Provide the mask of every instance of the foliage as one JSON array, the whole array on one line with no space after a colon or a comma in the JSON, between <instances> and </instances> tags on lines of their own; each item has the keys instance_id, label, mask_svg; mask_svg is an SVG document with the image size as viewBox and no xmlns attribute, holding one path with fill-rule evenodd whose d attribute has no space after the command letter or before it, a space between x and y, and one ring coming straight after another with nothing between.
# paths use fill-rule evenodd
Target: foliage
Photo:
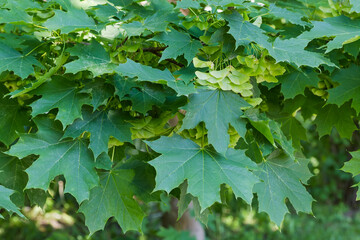
<instances>
[{"instance_id":1,"label":"foliage","mask_svg":"<svg viewBox=\"0 0 360 240\"><path fill-rule=\"evenodd\" d=\"M0 177L1 196L0 206L11 213L21 214L19 209L24 206L43 203L54 179L65 178L65 191L75 198L91 234L103 228L110 217L114 217L124 232L131 230L142 231L142 223L151 202L160 202L164 191L177 197L190 196L198 206L197 216L215 209L217 203L227 203L223 196L230 188L235 198L241 198L249 204L257 201L259 210L267 213L272 221L280 225L288 211L311 213L313 199L304 186L311 176L301 142L307 138L306 122L315 123L320 137L331 134L334 127L342 137L351 140L354 131L358 130L359 95L359 5L354 1L260 1L181 1L178 6L165 0L137 1L89 1L67 0L37 1L4 0L0 2L0 61L1 171L13 170L10 178ZM353 160L345 165L344 170L355 175L359 173L357 151Z\"/></svg>"}]
</instances>

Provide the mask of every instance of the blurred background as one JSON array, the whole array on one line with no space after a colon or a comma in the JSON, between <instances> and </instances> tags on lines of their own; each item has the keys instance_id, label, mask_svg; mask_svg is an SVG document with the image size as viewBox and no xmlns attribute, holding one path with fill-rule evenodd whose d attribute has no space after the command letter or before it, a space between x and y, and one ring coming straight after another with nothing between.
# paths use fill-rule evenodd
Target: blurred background
<instances>
[{"instance_id":1,"label":"blurred background","mask_svg":"<svg viewBox=\"0 0 360 240\"><path fill-rule=\"evenodd\" d=\"M335 129L330 136L325 136L319 140L314 125L305 123L308 133L308 142L302 142L305 155L310 159L309 168L314 175L306 186L316 201L313 205L314 216L301 213L297 214L293 211L287 215L280 229L271 222L265 213L257 213L256 197L251 208L241 200L234 198L230 191L222 197L228 205L216 204L208 218L207 226L202 224L207 239L244 239L248 240L257 239L272 239L280 240L285 239L300 240L325 239L329 240L348 239L360 239L360 218L359 205L356 201L356 188L351 187L358 179L352 179L351 175L339 170L350 157L348 151L359 149L360 137L359 132L355 132L351 142L340 138ZM29 219L23 219L15 215L6 217L6 213L2 212L6 219L0 219L0 239L36 240L41 239L53 240L72 239L76 240L89 239L96 240L119 239L134 239L145 240L150 239L181 240L194 239L188 232L174 229L179 227L169 224L167 216L173 212L171 205L172 200L168 195L162 194L160 203L153 203L147 210L149 215L143 222L143 234L132 232L124 234L119 226L113 219L109 220L104 231L97 232L91 236L84 224L84 218L82 214L77 212L78 206L74 198L62 192L63 184L62 179L57 179L52 186L50 194L43 207L24 208L23 212ZM193 214L190 209L189 214Z\"/></svg>"}]
</instances>

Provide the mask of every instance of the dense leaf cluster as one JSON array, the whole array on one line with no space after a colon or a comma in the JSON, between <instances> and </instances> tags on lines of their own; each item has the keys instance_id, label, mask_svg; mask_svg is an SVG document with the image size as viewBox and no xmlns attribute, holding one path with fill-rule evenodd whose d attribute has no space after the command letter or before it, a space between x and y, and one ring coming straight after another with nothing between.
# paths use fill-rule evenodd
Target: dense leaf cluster
<instances>
[{"instance_id":1,"label":"dense leaf cluster","mask_svg":"<svg viewBox=\"0 0 360 240\"><path fill-rule=\"evenodd\" d=\"M239 0L186 0L170 3L166 0L133 1L129 0L56 0L42 1L0 0L0 143L0 207L23 216L19 210L24 205L42 204L55 180L65 179L65 192L75 197L91 233L104 228L109 217L114 217L124 231L133 230L141 231L142 220L146 215L147 203L160 200L160 193L164 191L179 198L179 216L192 200L197 216L205 222L214 202L227 202L221 196L224 191L229 191L249 204L258 201L258 210L266 212L275 223L280 225L291 203L294 210L310 213L313 199L304 186L311 176L307 166L309 161L303 156L301 142L308 137L303 123L315 123L320 137L329 134L335 128L341 137L351 139L353 131L358 129L358 116L360 109L360 5L357 0L342 1L312 0L255 1ZM360 174L359 153L355 152L352 159L343 169L356 175Z\"/></svg>"}]
</instances>

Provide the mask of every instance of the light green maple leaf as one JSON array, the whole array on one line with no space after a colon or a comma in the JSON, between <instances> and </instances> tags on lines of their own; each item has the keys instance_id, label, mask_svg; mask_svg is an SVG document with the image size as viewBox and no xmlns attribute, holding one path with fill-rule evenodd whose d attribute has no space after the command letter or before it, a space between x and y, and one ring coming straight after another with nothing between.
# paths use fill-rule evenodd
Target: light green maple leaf
<instances>
[{"instance_id":1,"label":"light green maple leaf","mask_svg":"<svg viewBox=\"0 0 360 240\"><path fill-rule=\"evenodd\" d=\"M269 6L269 10L267 14L268 14L277 19L282 18L290 22L290 23L299 25L304 26L310 26L312 25L302 20L303 17L305 16L301 14L301 13L288 10L289 9L279 7L272 3Z\"/></svg>"},{"instance_id":2,"label":"light green maple leaf","mask_svg":"<svg viewBox=\"0 0 360 240\"><path fill-rule=\"evenodd\" d=\"M103 229L108 219L113 216L118 222L124 232L131 230L141 231L142 222L145 215L134 196L142 200L147 201L151 198L150 194L154 186L154 172L149 165L142 162L134 161L116 167L109 172L105 172L101 174L101 184L91 190L90 199L82 204L79 209L85 216L85 223L89 229L91 234L99 230Z\"/></svg>"},{"instance_id":3,"label":"light green maple leaf","mask_svg":"<svg viewBox=\"0 0 360 240\"><path fill-rule=\"evenodd\" d=\"M220 185L224 183L228 184L232 189L236 197L240 197L250 204L253 195L252 190L253 186L258 180L248 169L256 168L256 164L249 159L242 150L228 149L224 155L217 153L213 149L208 147L202 148L190 140L175 135L172 137L162 137L156 141L146 142L154 151L163 154L148 163L156 169L156 185L155 190L164 190L168 192L177 187L187 179L188 185L188 192L198 199L202 210L206 209L216 202L220 202Z\"/></svg>"},{"instance_id":4,"label":"light green maple leaf","mask_svg":"<svg viewBox=\"0 0 360 240\"><path fill-rule=\"evenodd\" d=\"M360 174L360 150L353 152L350 153L352 157L353 158L346 162L345 163L344 165L341 169L341 170L352 174L353 176L354 177ZM358 189L357 193L357 197L356 200L360 200L360 192ZM360 187L360 183L358 183L353 186L355 186Z\"/></svg>"},{"instance_id":5,"label":"light green maple leaf","mask_svg":"<svg viewBox=\"0 0 360 240\"><path fill-rule=\"evenodd\" d=\"M31 9L36 9L41 7L41 6L38 2L32 1L12 0L10 1L5 2L4 9L0 9L0 23L25 24L28 23L32 23L32 17L27 14L26 10Z\"/></svg>"},{"instance_id":6,"label":"light green maple leaf","mask_svg":"<svg viewBox=\"0 0 360 240\"><path fill-rule=\"evenodd\" d=\"M355 19L353 20L348 17L344 16L337 16L339 17L326 18L322 21L314 21L312 22L314 26L311 30L303 33L297 38L304 39L310 41L316 38L327 37L335 37L331 40L326 44L327 48L326 52L329 52L335 49L341 48L344 44L354 42L360 38L360 19Z\"/></svg>"},{"instance_id":7,"label":"light green maple leaf","mask_svg":"<svg viewBox=\"0 0 360 240\"><path fill-rule=\"evenodd\" d=\"M3 96L8 92L5 86L1 85L0 88L0 125L4 127L0 127L0 141L4 143L7 147L8 146L13 143L17 138L19 133L25 132L24 126L27 126L29 122L28 121L30 117L27 112L27 110L19 105L17 99L12 99Z\"/></svg>"},{"instance_id":8,"label":"light green maple leaf","mask_svg":"<svg viewBox=\"0 0 360 240\"><path fill-rule=\"evenodd\" d=\"M288 210L285 203L285 199L289 200L296 211L300 211L308 213L312 212L311 207L313 199L302 184L307 182L310 177L312 176L307 166L309 162L307 159L299 158L295 161L290 158L280 150L276 150L263 162L259 166L262 170L253 172L264 182L257 183L254 187L254 192L257 192L259 203L259 212L265 212L269 215L271 220L279 226Z\"/></svg>"},{"instance_id":9,"label":"light green maple leaf","mask_svg":"<svg viewBox=\"0 0 360 240\"><path fill-rule=\"evenodd\" d=\"M55 118L61 121L64 127L72 123L76 119L81 117L81 106L86 103L89 98L87 94L82 93L78 93L78 91L76 82L69 80L64 77L58 76L53 76L52 80L42 85L30 93L37 95L43 95L40 99L29 105L32 107L32 116L36 116L40 114L46 113L52 109L58 108L58 112Z\"/></svg>"},{"instance_id":10,"label":"light green maple leaf","mask_svg":"<svg viewBox=\"0 0 360 240\"><path fill-rule=\"evenodd\" d=\"M127 59L127 62L116 67L115 71L119 74L124 76L133 77L137 77L137 81L147 81L157 83L166 83L169 87L173 89L180 95L187 95L196 91L193 84L187 84L183 81L174 79L175 78L168 69L162 70L154 68L144 65L135 62L130 59Z\"/></svg>"},{"instance_id":11,"label":"light green maple leaf","mask_svg":"<svg viewBox=\"0 0 360 240\"><path fill-rule=\"evenodd\" d=\"M359 93L360 89L360 67L353 64L348 68L339 70L333 74L332 79L334 81L340 83L340 85L332 89L328 90L329 94L329 98L327 102L332 104L336 104L339 106L343 105L346 101L353 100L351 105L356 111L358 114L360 111L360 97Z\"/></svg>"},{"instance_id":12,"label":"light green maple leaf","mask_svg":"<svg viewBox=\"0 0 360 240\"><path fill-rule=\"evenodd\" d=\"M21 134L18 142L9 149L8 154L22 158L34 154L39 155L39 157L30 167L25 170L30 178L25 188L38 188L47 190L51 181L57 176L64 175L66 181L65 192L73 195L80 204L84 200L89 198L90 190L98 184L99 179L94 167L95 163L93 155L84 142L78 139L72 140L60 141L62 136L61 123L52 121L44 116L39 116L33 120L38 128L38 132L29 134Z\"/></svg>"},{"instance_id":13,"label":"light green maple leaf","mask_svg":"<svg viewBox=\"0 0 360 240\"><path fill-rule=\"evenodd\" d=\"M33 66L37 66L41 67L42 65L36 59L36 58L30 55L27 56L19 52L3 43L0 42L0 73L7 70L12 71L17 75L22 78L25 78L34 73L34 69Z\"/></svg>"},{"instance_id":14,"label":"light green maple leaf","mask_svg":"<svg viewBox=\"0 0 360 240\"><path fill-rule=\"evenodd\" d=\"M14 192L15 191L4 187L0 185L0 206L8 211L13 212L17 214L22 217L24 217L15 204L10 200L10 197Z\"/></svg>"},{"instance_id":15,"label":"light green maple leaf","mask_svg":"<svg viewBox=\"0 0 360 240\"><path fill-rule=\"evenodd\" d=\"M352 119L353 115L353 111L350 106L350 103L346 103L339 108L337 105L331 104L325 105L319 112L314 122L317 126L317 130L320 137L331 133L334 126L342 138L345 137L351 139L353 131L358 130Z\"/></svg>"},{"instance_id":16,"label":"light green maple leaf","mask_svg":"<svg viewBox=\"0 0 360 240\"><path fill-rule=\"evenodd\" d=\"M183 109L187 111L180 130L195 128L200 122L204 122L208 131L208 135L209 143L213 145L216 150L221 153L226 153L230 141L230 137L227 133L230 123L242 137L244 136L246 131L246 120L241 118L243 114L242 107L249 107L250 105L237 94L230 91L214 90L204 90L189 96L189 102Z\"/></svg>"},{"instance_id":17,"label":"light green maple leaf","mask_svg":"<svg viewBox=\"0 0 360 240\"><path fill-rule=\"evenodd\" d=\"M176 31L177 30L172 30L171 32L161 33L153 38L151 39L162 43L169 46L163 51L160 61L170 58L174 58L175 59L179 56L184 55L184 57L187 61L189 65L195 56L199 49L203 47L199 40L193 40L188 34Z\"/></svg>"},{"instance_id":18,"label":"light green maple leaf","mask_svg":"<svg viewBox=\"0 0 360 240\"><path fill-rule=\"evenodd\" d=\"M125 115L117 111L95 111L94 113L90 107L84 107L82 111L82 119L78 119L66 129L63 138L71 137L75 138L79 137L82 133L86 131L91 134L89 147L93 152L96 159L103 152L108 153L108 142L111 135L121 141L131 142L131 134L130 130L131 124L124 121Z\"/></svg>"},{"instance_id":19,"label":"light green maple leaf","mask_svg":"<svg viewBox=\"0 0 360 240\"><path fill-rule=\"evenodd\" d=\"M304 91L306 87L312 86L316 86L319 81L318 74L314 71L310 70L306 71L294 71L284 75L278 77L278 79L281 84L281 91L286 99L293 98L299 94L304 95Z\"/></svg>"},{"instance_id":20,"label":"light green maple leaf","mask_svg":"<svg viewBox=\"0 0 360 240\"><path fill-rule=\"evenodd\" d=\"M297 67L304 66L317 67L323 64L330 66L335 66L335 64L333 63L322 54L320 53L312 52L304 50L307 45L309 41L305 39L300 39L294 38L283 40L277 37L271 46L266 48L271 56L278 62L285 62L294 63Z\"/></svg>"},{"instance_id":21,"label":"light green maple leaf","mask_svg":"<svg viewBox=\"0 0 360 240\"><path fill-rule=\"evenodd\" d=\"M59 1L66 11L66 12L59 10L54 10L55 14L56 15L49 19L43 25L51 31L56 30L61 30L61 33L66 34L76 30L89 29L97 30L97 27L93 19L87 15L87 14L83 9L79 9L72 5L71 0L63 0Z\"/></svg>"},{"instance_id":22,"label":"light green maple leaf","mask_svg":"<svg viewBox=\"0 0 360 240\"><path fill-rule=\"evenodd\" d=\"M350 3L352 6L351 10L357 13L360 13L360 1L356 0L350 0Z\"/></svg>"},{"instance_id":23,"label":"light green maple leaf","mask_svg":"<svg viewBox=\"0 0 360 240\"><path fill-rule=\"evenodd\" d=\"M75 73L87 70L93 73L94 77L107 73L113 73L116 65L111 62L109 55L105 50L102 45L95 40L92 40L90 45L78 44L71 48L67 50L72 56L77 56L78 59L69 63L65 64L66 69L66 73Z\"/></svg>"}]
</instances>

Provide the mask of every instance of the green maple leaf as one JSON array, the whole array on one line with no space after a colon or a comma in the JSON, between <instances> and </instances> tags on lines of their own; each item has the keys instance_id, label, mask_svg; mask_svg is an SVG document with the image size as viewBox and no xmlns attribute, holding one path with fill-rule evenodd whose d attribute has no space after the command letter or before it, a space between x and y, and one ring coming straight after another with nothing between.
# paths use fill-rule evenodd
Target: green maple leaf
<instances>
[{"instance_id":1,"label":"green maple leaf","mask_svg":"<svg viewBox=\"0 0 360 240\"><path fill-rule=\"evenodd\" d=\"M277 19L281 19L281 18L285 19L291 23L303 26L310 26L312 25L302 20L303 17L305 16L301 14L301 13L288 10L285 8L281 8L272 3L269 6L269 10L268 14Z\"/></svg>"},{"instance_id":2,"label":"green maple leaf","mask_svg":"<svg viewBox=\"0 0 360 240\"><path fill-rule=\"evenodd\" d=\"M4 187L0 185L0 206L8 211L13 212L17 214L22 217L24 217L15 204L10 200L10 197L14 192L15 191Z\"/></svg>"},{"instance_id":3,"label":"green maple leaf","mask_svg":"<svg viewBox=\"0 0 360 240\"><path fill-rule=\"evenodd\" d=\"M305 39L310 41L316 38L327 37L335 37L331 40L326 44L327 48L326 52L329 52L335 49L341 48L344 44L356 41L360 38L360 19L355 19L353 20L348 17L344 16L337 16L339 17L326 18L322 21L314 21L312 22L314 26L311 30L300 35L298 38Z\"/></svg>"},{"instance_id":4,"label":"green maple leaf","mask_svg":"<svg viewBox=\"0 0 360 240\"><path fill-rule=\"evenodd\" d=\"M313 86L317 86L319 80L318 76L316 72L311 70L307 70L309 71L294 71L282 76L278 77L278 79L281 84L281 91L286 99L293 98L298 95L300 94L304 95L304 91L306 87Z\"/></svg>"},{"instance_id":5,"label":"green maple leaf","mask_svg":"<svg viewBox=\"0 0 360 240\"><path fill-rule=\"evenodd\" d=\"M189 66L190 64L200 48L202 48L202 44L198 40L194 40L187 34L173 30L170 32L164 33L160 33L160 34L151 39L162 43L168 45L168 46L163 52L161 57L159 61L166 60L164 59L172 58L176 59L179 56L184 55L184 57L187 61Z\"/></svg>"},{"instance_id":6,"label":"green maple leaf","mask_svg":"<svg viewBox=\"0 0 360 240\"><path fill-rule=\"evenodd\" d=\"M159 10L155 12L156 13L146 18L143 22L135 21L128 23L122 25L121 28L125 30L127 36L131 37L132 36L139 36L146 30L148 30L154 32L162 32L166 31L167 26L170 22L174 22L178 20L177 12L176 14L168 9L164 10L159 9Z\"/></svg>"},{"instance_id":7,"label":"green maple leaf","mask_svg":"<svg viewBox=\"0 0 360 240\"><path fill-rule=\"evenodd\" d=\"M98 79L97 79L93 82L91 82L84 87L80 92L89 93L91 94L91 104L95 110L100 106L105 104L109 98L113 96L114 92L114 88L109 84L104 81L102 81Z\"/></svg>"},{"instance_id":8,"label":"green maple leaf","mask_svg":"<svg viewBox=\"0 0 360 240\"><path fill-rule=\"evenodd\" d=\"M26 109L25 109L19 105L17 99L12 99L3 96L8 92L6 88L2 85L0 87L0 125L3 126L0 130L0 141L4 143L4 144L8 146L14 142L17 138L19 133L25 132L25 126L27 126L29 122L28 121L30 117Z\"/></svg>"},{"instance_id":9,"label":"green maple leaf","mask_svg":"<svg viewBox=\"0 0 360 240\"><path fill-rule=\"evenodd\" d=\"M244 136L246 131L246 121L240 117L243 115L241 108L251 106L237 94L230 91L214 90L205 90L189 96L189 102L183 109L187 111L180 130L195 128L200 122L204 122L208 131L208 136L209 142L219 153L226 153L230 141L230 137L227 133L230 123L242 137Z\"/></svg>"},{"instance_id":10,"label":"green maple leaf","mask_svg":"<svg viewBox=\"0 0 360 240\"><path fill-rule=\"evenodd\" d=\"M134 161L116 167L109 172L105 172L101 174L101 184L91 190L90 199L81 204L79 211L85 215L85 223L89 229L91 234L99 230L104 228L105 224L110 217L114 216L124 232L131 230L141 231L142 221L145 215L134 196L142 200L147 201L151 198L150 194L154 186L154 171L149 165L142 162Z\"/></svg>"},{"instance_id":11,"label":"green maple leaf","mask_svg":"<svg viewBox=\"0 0 360 240\"><path fill-rule=\"evenodd\" d=\"M30 74L34 74L34 70L33 66L37 66L41 67L42 65L36 59L36 58L30 55L26 55L22 54L14 49L10 47L5 44L0 42L0 73L7 70L12 71L17 75L22 78L27 78Z\"/></svg>"},{"instance_id":12,"label":"green maple leaf","mask_svg":"<svg viewBox=\"0 0 360 240\"><path fill-rule=\"evenodd\" d=\"M346 101L353 100L351 105L356 111L358 114L360 111L360 97L359 93L360 89L360 83L359 79L360 73L360 67L353 64L348 68L339 70L333 74L332 79L336 82L340 83L340 85L332 89L328 89L329 95L328 103L335 104L339 106L343 105Z\"/></svg>"},{"instance_id":13,"label":"green maple leaf","mask_svg":"<svg viewBox=\"0 0 360 240\"><path fill-rule=\"evenodd\" d=\"M121 141L131 142L131 134L130 130L131 124L125 122L125 117L122 113L115 111L95 111L94 113L90 107L84 107L82 113L82 119L78 119L66 129L63 138L70 137L74 138L79 137L82 133L86 131L91 134L89 147L93 152L96 159L103 152L107 153L108 149L108 142L111 135Z\"/></svg>"},{"instance_id":14,"label":"green maple leaf","mask_svg":"<svg viewBox=\"0 0 360 240\"><path fill-rule=\"evenodd\" d=\"M93 155L84 142L78 139L72 140L60 141L62 136L61 123L52 121L44 116L39 116L33 120L38 128L38 132L34 134L21 134L19 141L6 153L21 158L34 154L39 155L39 157L30 167L25 170L30 178L25 188L38 188L47 190L51 181L57 176L64 175L66 181L65 192L73 195L80 204L84 200L89 198L90 189L94 187L98 184L98 177L94 167L95 163Z\"/></svg>"},{"instance_id":15,"label":"green maple leaf","mask_svg":"<svg viewBox=\"0 0 360 240\"><path fill-rule=\"evenodd\" d=\"M259 166L261 170L254 173L264 182L257 183L254 187L254 192L257 192L259 203L259 212L265 212L269 215L271 220L279 226L288 210L285 203L285 199L289 200L296 211L300 211L308 213L312 213L311 206L313 199L306 189L301 183L306 183L311 176L307 166L309 162L307 159L300 158L295 161L290 158L280 150L276 150L262 163Z\"/></svg>"},{"instance_id":16,"label":"green maple leaf","mask_svg":"<svg viewBox=\"0 0 360 240\"><path fill-rule=\"evenodd\" d=\"M345 137L351 139L352 134L357 128L352 119L353 115L353 111L350 106L350 103L346 103L339 108L337 105L331 104L325 105L319 112L314 122L317 126L317 130L320 137L331 133L334 126L342 138Z\"/></svg>"},{"instance_id":17,"label":"green maple leaf","mask_svg":"<svg viewBox=\"0 0 360 240\"><path fill-rule=\"evenodd\" d=\"M208 147L202 148L190 140L175 135L172 137L162 137L158 140L147 143L151 148L162 155L149 162L156 170L156 185L155 190L164 190L168 192L177 187L187 179L188 185L188 193L198 198L202 210L209 207L214 203L220 201L220 185L224 183L228 184L232 189L236 197L240 197L250 204L253 195L252 190L253 186L258 180L248 169L256 168L256 164L249 159L242 150L228 149L224 155L217 153L213 149Z\"/></svg>"},{"instance_id":18,"label":"green maple leaf","mask_svg":"<svg viewBox=\"0 0 360 240\"><path fill-rule=\"evenodd\" d=\"M360 2L357 0L350 0L350 3L352 6L351 10L357 13L360 13Z\"/></svg>"},{"instance_id":19,"label":"green maple leaf","mask_svg":"<svg viewBox=\"0 0 360 240\"><path fill-rule=\"evenodd\" d=\"M180 8L184 9L193 8L197 9L200 8L200 4L199 1L193 0L181 0L183 1L178 1L176 4L176 9Z\"/></svg>"},{"instance_id":20,"label":"green maple leaf","mask_svg":"<svg viewBox=\"0 0 360 240\"><path fill-rule=\"evenodd\" d=\"M128 94L133 87L137 87L139 86L137 82L134 79L121 76L116 74L113 79L110 80L110 81L115 87L115 93L120 99L121 100Z\"/></svg>"},{"instance_id":21,"label":"green maple leaf","mask_svg":"<svg viewBox=\"0 0 360 240\"><path fill-rule=\"evenodd\" d=\"M281 40L280 38L276 38L271 47L266 47L266 48L271 56L278 62L285 62L294 63L297 67L304 66L317 67L323 64L330 66L336 66L322 54L308 51L304 50L308 43L308 40L304 39L290 38L292 39Z\"/></svg>"},{"instance_id":22,"label":"green maple leaf","mask_svg":"<svg viewBox=\"0 0 360 240\"><path fill-rule=\"evenodd\" d=\"M352 174L353 176L354 177L360 174L360 150L353 152L350 153L352 157L353 158L346 162L345 162L344 166L341 169L341 170ZM358 189L357 193L357 197L356 200L360 200L360 193ZM360 185L360 183L353 185L359 187Z\"/></svg>"},{"instance_id":23,"label":"green maple leaf","mask_svg":"<svg viewBox=\"0 0 360 240\"><path fill-rule=\"evenodd\" d=\"M163 228L163 227L158 231L157 236L162 237L162 239L167 240L196 240L196 238L195 237L191 235L189 231L179 230L177 230L171 227L169 228Z\"/></svg>"},{"instance_id":24,"label":"green maple leaf","mask_svg":"<svg viewBox=\"0 0 360 240\"><path fill-rule=\"evenodd\" d=\"M40 99L29 105L32 107L32 116L36 116L40 114L46 113L52 109L58 108L58 112L56 118L62 122L64 127L72 123L76 119L81 117L81 106L86 103L89 98L87 94L82 93L78 93L77 85L76 82L71 81L63 77L59 76L53 76L52 80L42 85L31 93L38 95L43 95Z\"/></svg>"},{"instance_id":25,"label":"green maple leaf","mask_svg":"<svg viewBox=\"0 0 360 240\"><path fill-rule=\"evenodd\" d=\"M116 67L115 71L119 74L124 76L133 77L131 78L137 77L137 81L147 81L156 83L160 83L164 82L171 88L175 90L179 95L187 95L196 91L193 84L187 84L183 81L174 79L175 78L168 69L162 70L143 65L135 62L130 59L127 59L127 62Z\"/></svg>"},{"instance_id":26,"label":"green maple leaf","mask_svg":"<svg viewBox=\"0 0 360 240\"><path fill-rule=\"evenodd\" d=\"M151 110L153 105L155 105L159 106L163 105L166 99L167 94L160 88L156 88L156 86L146 85L145 85L142 90L139 90L135 88L132 89L129 94L129 98L132 102L132 109L139 112L144 114L148 111Z\"/></svg>"},{"instance_id":27,"label":"green maple leaf","mask_svg":"<svg viewBox=\"0 0 360 240\"><path fill-rule=\"evenodd\" d=\"M93 73L94 77L107 73L113 73L116 65L111 62L109 55L105 50L102 45L95 40L92 40L90 45L78 44L68 50L67 51L73 56L77 56L78 59L69 63L65 64L67 74L68 73L74 73L74 74L78 72L87 70Z\"/></svg>"},{"instance_id":28,"label":"green maple leaf","mask_svg":"<svg viewBox=\"0 0 360 240\"><path fill-rule=\"evenodd\" d=\"M239 12L233 11L232 14L224 14L223 16L226 21L228 21L229 30L228 33L232 35L235 39L237 48L240 45L245 45L245 46L252 42L254 42L261 46L265 48L270 48L271 44L272 43L268 42L268 38L265 34L266 32L253 24L247 21L246 22Z\"/></svg>"},{"instance_id":29,"label":"green maple leaf","mask_svg":"<svg viewBox=\"0 0 360 240\"><path fill-rule=\"evenodd\" d=\"M21 160L16 157L10 156L1 152L0 153L0 184L5 187L16 191L14 193L12 196L12 200L22 206L24 202L23 192L24 187L25 188L28 178L24 171L32 162L27 159L21 159Z\"/></svg>"},{"instance_id":30,"label":"green maple leaf","mask_svg":"<svg viewBox=\"0 0 360 240\"><path fill-rule=\"evenodd\" d=\"M25 24L28 23L32 23L32 17L27 14L26 10L33 9L37 9L41 7L42 6L38 3L34 1L33 1L32 1L10 0L12 1L5 1L5 5L1 8L6 8L4 9L0 9L0 23Z\"/></svg>"},{"instance_id":31,"label":"green maple leaf","mask_svg":"<svg viewBox=\"0 0 360 240\"><path fill-rule=\"evenodd\" d=\"M49 19L43 25L50 31L61 30L61 33L66 34L76 30L88 29L92 29L96 30L97 27L93 19L87 15L87 14L83 9L79 9L72 5L71 0L58 0L62 6L67 12L59 10L54 10L55 14L56 15Z\"/></svg>"}]
</instances>

